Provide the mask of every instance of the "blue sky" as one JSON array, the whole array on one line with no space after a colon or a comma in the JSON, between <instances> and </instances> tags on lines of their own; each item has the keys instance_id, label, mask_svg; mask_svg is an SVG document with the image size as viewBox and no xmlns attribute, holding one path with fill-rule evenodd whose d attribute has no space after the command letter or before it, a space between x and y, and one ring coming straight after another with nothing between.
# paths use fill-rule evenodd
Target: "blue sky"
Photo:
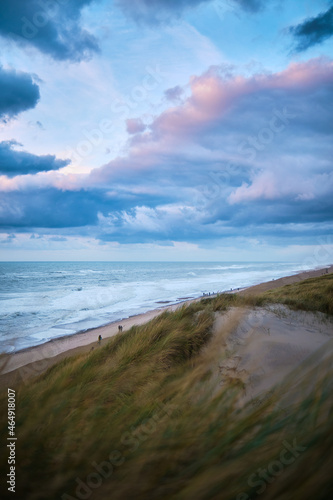
<instances>
[{"instance_id":1,"label":"blue sky","mask_svg":"<svg viewBox=\"0 0 333 500\"><path fill-rule=\"evenodd\" d=\"M322 0L195 0L48 0L3 0L0 9L0 260L287 260L315 266L333 262L332 211L332 104L333 84L332 39L333 1Z\"/></svg>"}]
</instances>

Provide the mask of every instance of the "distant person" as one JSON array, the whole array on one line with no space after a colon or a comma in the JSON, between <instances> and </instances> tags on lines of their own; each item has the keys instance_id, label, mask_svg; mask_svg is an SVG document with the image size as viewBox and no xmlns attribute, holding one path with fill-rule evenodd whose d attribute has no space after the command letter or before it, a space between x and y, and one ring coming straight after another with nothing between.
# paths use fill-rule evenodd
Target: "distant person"
<instances>
[{"instance_id":1,"label":"distant person","mask_svg":"<svg viewBox=\"0 0 333 500\"><path fill-rule=\"evenodd\" d=\"M98 343L101 344L102 338L102 337L100 334L98 337Z\"/></svg>"},{"instance_id":2,"label":"distant person","mask_svg":"<svg viewBox=\"0 0 333 500\"><path fill-rule=\"evenodd\" d=\"M118 327L118 331L119 333L123 331L123 329L122 325L119 325Z\"/></svg>"}]
</instances>

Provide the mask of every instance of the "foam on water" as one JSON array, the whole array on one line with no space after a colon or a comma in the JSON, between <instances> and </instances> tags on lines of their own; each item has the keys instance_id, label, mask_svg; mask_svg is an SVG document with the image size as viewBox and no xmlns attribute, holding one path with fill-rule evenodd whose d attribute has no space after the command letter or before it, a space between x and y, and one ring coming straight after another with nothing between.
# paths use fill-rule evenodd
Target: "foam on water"
<instances>
[{"instance_id":1,"label":"foam on water","mask_svg":"<svg viewBox=\"0 0 333 500\"><path fill-rule=\"evenodd\" d=\"M181 297L198 297L205 293L223 291L248 286L294 273L300 270L296 264L290 263L172 263L56 263L0 263L0 352L15 350L42 343L50 339L95 327L159 307L163 303L177 303Z\"/></svg>"}]
</instances>

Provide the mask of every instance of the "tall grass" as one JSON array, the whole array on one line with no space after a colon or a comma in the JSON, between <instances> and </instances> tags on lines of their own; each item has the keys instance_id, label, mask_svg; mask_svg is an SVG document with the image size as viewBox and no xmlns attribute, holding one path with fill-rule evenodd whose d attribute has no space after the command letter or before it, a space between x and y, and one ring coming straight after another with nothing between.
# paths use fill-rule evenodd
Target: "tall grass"
<instances>
[{"instance_id":1,"label":"tall grass","mask_svg":"<svg viewBox=\"0 0 333 500\"><path fill-rule=\"evenodd\" d=\"M329 274L316 278L311 278L306 280L269 291L264 294L265 298L270 301L277 302L287 305L295 309L299 309L307 311L317 311L332 315L333 313L333 274Z\"/></svg>"},{"instance_id":2,"label":"tall grass","mask_svg":"<svg viewBox=\"0 0 333 500\"><path fill-rule=\"evenodd\" d=\"M333 315L333 274L329 274L316 278L311 278L270 290L260 294L247 293L246 290L240 294L220 294L215 298L207 299L212 310L217 310L222 311L231 306L261 306L272 303L278 303L286 305L294 309L309 311L318 311L327 314Z\"/></svg>"},{"instance_id":3,"label":"tall grass","mask_svg":"<svg viewBox=\"0 0 333 500\"><path fill-rule=\"evenodd\" d=\"M126 500L137 499L205 499L242 500L253 498L291 500L311 499L328 500L333 487L330 460L333 447L332 420L333 415L331 357L320 363L315 361L289 378L268 398L257 404L239 405L244 391L235 380L222 384L218 365L225 355L225 330L212 334L215 313L234 305L262 304L267 298L248 299L233 295L223 295L178 309L175 313L166 312L146 324L113 337L107 344L87 354L63 360L26 386L21 386L17 393L17 497L29 500L81 498ZM3 413L1 419L2 443L5 439L7 423ZM7 395L2 395L1 403L5 408ZM287 457L289 464L281 462L281 454ZM297 440L294 454L289 449ZM1 456L6 461L7 449ZM5 492L3 499L13 495Z\"/></svg>"}]
</instances>

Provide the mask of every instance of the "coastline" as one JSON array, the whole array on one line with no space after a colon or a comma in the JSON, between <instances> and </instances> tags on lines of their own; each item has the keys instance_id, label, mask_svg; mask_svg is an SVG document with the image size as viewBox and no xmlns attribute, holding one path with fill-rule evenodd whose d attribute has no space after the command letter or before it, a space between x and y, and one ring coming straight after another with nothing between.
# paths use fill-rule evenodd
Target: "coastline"
<instances>
[{"instance_id":1,"label":"coastline","mask_svg":"<svg viewBox=\"0 0 333 500\"><path fill-rule=\"evenodd\" d=\"M133 316L120 321L116 321L100 327L54 339L39 345L31 347L12 353L0 355L1 366L0 377L0 386L9 386L28 381L32 377L37 376L56 363L68 357L88 352L99 347L98 336L102 336L102 345L111 337L118 333L118 324L122 325L125 331L136 325L143 325L166 310L172 311L184 305L207 298L207 296L197 298L182 301L175 304L162 306L142 314ZM263 292L312 277L316 277L333 272L333 265L322 268L306 271L249 287L227 291L222 293L259 294ZM214 297L213 293L210 297Z\"/></svg>"}]
</instances>

